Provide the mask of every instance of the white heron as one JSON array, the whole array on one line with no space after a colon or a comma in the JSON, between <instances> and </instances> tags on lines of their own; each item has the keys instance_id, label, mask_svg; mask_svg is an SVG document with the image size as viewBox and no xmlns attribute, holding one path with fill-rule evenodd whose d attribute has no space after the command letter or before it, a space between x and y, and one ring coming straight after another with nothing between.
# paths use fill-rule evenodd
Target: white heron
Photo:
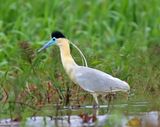
<instances>
[{"instance_id":1,"label":"white heron","mask_svg":"<svg viewBox=\"0 0 160 127\"><path fill-rule=\"evenodd\" d=\"M106 93L116 92L120 91L127 92L130 90L130 87L126 82L112 76L106 73L99 70L88 67L82 66L77 65L71 55L70 50L69 40L60 32L58 31L54 31L56 32L52 32L51 36L51 40L48 42L40 49L37 51L39 52L55 44L57 44L60 49L61 59L63 66L70 79L76 84L77 84L82 88L92 94L94 98L97 105L99 105L97 97L99 95L108 94Z\"/></svg>"}]
</instances>

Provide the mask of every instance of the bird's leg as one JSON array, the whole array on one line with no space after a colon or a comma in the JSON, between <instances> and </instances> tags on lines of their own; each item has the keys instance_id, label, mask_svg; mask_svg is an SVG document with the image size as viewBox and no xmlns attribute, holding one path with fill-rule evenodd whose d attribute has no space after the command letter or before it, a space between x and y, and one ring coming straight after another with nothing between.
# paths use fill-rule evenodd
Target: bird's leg
<instances>
[{"instance_id":1,"label":"bird's leg","mask_svg":"<svg viewBox=\"0 0 160 127\"><path fill-rule=\"evenodd\" d=\"M108 104L107 113L108 113L110 106L110 105L112 98L111 94L109 92L108 99Z\"/></svg>"},{"instance_id":2,"label":"bird's leg","mask_svg":"<svg viewBox=\"0 0 160 127\"><path fill-rule=\"evenodd\" d=\"M108 94L108 111L106 112L108 112L110 108L111 102L115 97L116 99L116 93L114 92L112 92Z\"/></svg>"},{"instance_id":3,"label":"bird's leg","mask_svg":"<svg viewBox=\"0 0 160 127\"><path fill-rule=\"evenodd\" d=\"M99 104L97 96L99 96L95 93L92 94L94 98L96 103L96 108L98 106L99 108Z\"/></svg>"},{"instance_id":4,"label":"bird's leg","mask_svg":"<svg viewBox=\"0 0 160 127\"><path fill-rule=\"evenodd\" d=\"M130 92L126 92L124 95L125 99L128 100L129 100L129 96Z\"/></svg>"},{"instance_id":5,"label":"bird's leg","mask_svg":"<svg viewBox=\"0 0 160 127\"><path fill-rule=\"evenodd\" d=\"M98 116L99 114L99 108L93 108L93 116Z\"/></svg>"}]
</instances>

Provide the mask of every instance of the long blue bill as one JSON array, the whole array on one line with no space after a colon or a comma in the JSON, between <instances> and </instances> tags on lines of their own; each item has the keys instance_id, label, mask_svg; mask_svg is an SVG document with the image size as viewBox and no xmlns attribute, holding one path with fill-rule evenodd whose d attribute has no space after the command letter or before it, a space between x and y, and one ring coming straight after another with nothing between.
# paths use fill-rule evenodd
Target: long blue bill
<instances>
[{"instance_id":1,"label":"long blue bill","mask_svg":"<svg viewBox=\"0 0 160 127\"><path fill-rule=\"evenodd\" d=\"M55 44L56 44L56 38L54 36L52 39L45 44L44 43L43 47L38 50L38 53L47 48Z\"/></svg>"}]
</instances>

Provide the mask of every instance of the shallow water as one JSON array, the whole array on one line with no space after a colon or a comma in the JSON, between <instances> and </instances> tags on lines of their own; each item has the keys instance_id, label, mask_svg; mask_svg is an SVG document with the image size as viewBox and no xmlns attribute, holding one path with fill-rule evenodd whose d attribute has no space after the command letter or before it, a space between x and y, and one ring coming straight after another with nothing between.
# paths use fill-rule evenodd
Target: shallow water
<instances>
[{"instance_id":1,"label":"shallow water","mask_svg":"<svg viewBox=\"0 0 160 127\"><path fill-rule=\"evenodd\" d=\"M45 117L37 116L33 118L27 118L27 119L23 125L27 126L28 127L54 127L58 126L63 127L61 126L68 127L72 127L91 126L106 126L108 125L107 122L111 117L117 117L113 115L109 115L105 114L106 115L98 115L97 118L96 122L92 122L92 119L85 123L83 119L79 116L75 115L68 117L70 116L66 116L54 118L53 116L52 120L50 117ZM123 114L121 115L121 119L117 119L118 122L113 123L112 125L119 127L119 126L122 127L160 127L160 112L156 111L151 111L153 112L146 112L137 114L127 115ZM10 119L4 119L6 120L1 120L0 126L9 127L19 127L21 124L18 122L11 122ZM70 119L70 121L67 120ZM109 125L111 125L110 123Z\"/></svg>"},{"instance_id":2,"label":"shallow water","mask_svg":"<svg viewBox=\"0 0 160 127\"><path fill-rule=\"evenodd\" d=\"M60 127L72 127L93 126L104 126L125 127L160 127L160 112L158 111L154 111L140 112L139 110L143 109L147 106L147 102L137 102L129 106L134 110L128 111L126 112L124 109L128 108L128 104L122 104L112 105L112 110L114 106L115 109L116 107L116 112L112 111L108 110L108 105L101 105L98 109L93 106L81 106L77 108L78 107L65 107L60 111L67 112L69 111L73 113L71 113L67 115L61 115L49 117L48 116L44 117L40 116L30 117L25 120L26 121L20 122L11 121L11 119L1 119L0 122L0 127L17 127L21 126L32 127ZM79 114L78 111L82 112L83 110L84 114ZM121 109L122 109L122 112L117 112Z\"/></svg>"}]
</instances>

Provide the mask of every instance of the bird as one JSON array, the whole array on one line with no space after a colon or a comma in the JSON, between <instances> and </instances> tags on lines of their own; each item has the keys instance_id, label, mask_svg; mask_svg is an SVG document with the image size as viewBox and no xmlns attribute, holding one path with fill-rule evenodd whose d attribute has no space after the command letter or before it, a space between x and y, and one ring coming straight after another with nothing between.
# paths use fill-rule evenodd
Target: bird
<instances>
[{"instance_id":1,"label":"bird","mask_svg":"<svg viewBox=\"0 0 160 127\"><path fill-rule=\"evenodd\" d=\"M111 75L99 70L92 68L78 65L73 58L70 51L70 40L66 38L62 32L58 31L55 31L51 33L51 39L41 47L38 51L38 53L47 48L53 45L57 45L59 47L60 51L60 55L62 63L63 66L65 71L71 80L76 84L86 91L88 91L93 97L95 99L96 105L99 105L98 98L96 98L100 95L106 94L109 93L121 91L124 92L128 92L130 91L130 87L128 83L117 78Z\"/></svg>"}]
</instances>

